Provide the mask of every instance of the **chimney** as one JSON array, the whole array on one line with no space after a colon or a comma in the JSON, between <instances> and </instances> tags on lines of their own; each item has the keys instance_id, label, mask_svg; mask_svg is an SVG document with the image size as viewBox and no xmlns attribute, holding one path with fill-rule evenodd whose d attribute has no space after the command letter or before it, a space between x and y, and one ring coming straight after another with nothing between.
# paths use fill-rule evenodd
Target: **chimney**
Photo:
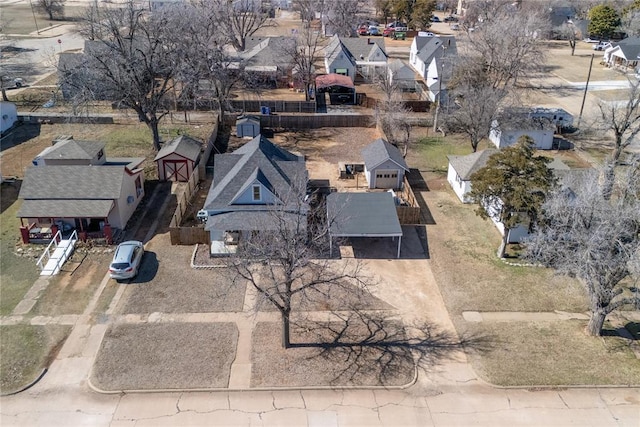
<instances>
[{"instance_id":1,"label":"chimney","mask_svg":"<svg viewBox=\"0 0 640 427\"><path fill-rule=\"evenodd\" d=\"M367 43L368 45L372 44L371 41L371 39L369 38L367 38Z\"/></svg>"}]
</instances>

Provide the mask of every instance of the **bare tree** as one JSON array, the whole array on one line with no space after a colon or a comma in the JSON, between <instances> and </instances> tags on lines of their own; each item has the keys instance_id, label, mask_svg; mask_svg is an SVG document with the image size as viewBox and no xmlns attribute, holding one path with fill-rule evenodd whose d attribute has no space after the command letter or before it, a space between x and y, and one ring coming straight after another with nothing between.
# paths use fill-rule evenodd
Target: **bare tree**
<instances>
[{"instance_id":1,"label":"bare tree","mask_svg":"<svg viewBox=\"0 0 640 427\"><path fill-rule=\"evenodd\" d=\"M283 44L283 54L291 59L294 66L293 71L293 78L298 81L305 91L305 100L310 100L311 90L314 86L315 68L315 64L322 58L321 51L322 47L321 45L322 37L320 33L315 31L307 25L299 32L294 44Z\"/></svg>"},{"instance_id":2,"label":"bare tree","mask_svg":"<svg viewBox=\"0 0 640 427\"><path fill-rule=\"evenodd\" d=\"M485 71L489 80L494 87L509 87L515 85L517 81L530 75L539 70L544 61L545 55L545 49L541 39L549 33L550 27L548 17L542 12L538 12L513 10L513 6L506 5L496 10L495 14L487 14L484 9L482 22L477 25L474 31L468 31L467 36L469 43L461 43L462 54L477 61Z\"/></svg>"},{"instance_id":3,"label":"bare tree","mask_svg":"<svg viewBox=\"0 0 640 427\"><path fill-rule=\"evenodd\" d=\"M247 227L260 231L243 232L235 255L229 258L228 265L236 280L246 281L257 293L260 298L257 304L264 303L273 305L281 314L282 326L282 344L285 349L291 347L291 314L295 304L315 296L327 294L329 288L365 289L371 281L363 272L363 265L358 261L338 261L330 259L328 233L331 222L322 203L310 208L304 200L304 183L298 179L291 194L280 195L280 203L272 206L269 217L259 224L247 224Z\"/></svg>"},{"instance_id":4,"label":"bare tree","mask_svg":"<svg viewBox=\"0 0 640 427\"><path fill-rule=\"evenodd\" d=\"M309 22L316 18L316 13L322 12L324 10L324 6L325 0L295 0L293 4L295 10L297 10L300 14L300 18L302 21Z\"/></svg>"},{"instance_id":5,"label":"bare tree","mask_svg":"<svg viewBox=\"0 0 640 427\"><path fill-rule=\"evenodd\" d=\"M408 147L411 131L411 126L408 120L408 115L410 111L403 100L401 91L397 84L391 80L386 72L382 72L375 75L373 81L383 94L385 96L376 103L375 116L376 124L382 131L390 143L401 149L404 158L408 152Z\"/></svg>"},{"instance_id":6,"label":"bare tree","mask_svg":"<svg viewBox=\"0 0 640 427\"><path fill-rule=\"evenodd\" d=\"M229 39L232 46L239 51L244 51L246 46L246 40L261 28L268 24L269 17L268 12L262 8L261 2L253 0L202 0L202 4L208 5L216 15L219 27L219 31L223 31Z\"/></svg>"},{"instance_id":7,"label":"bare tree","mask_svg":"<svg viewBox=\"0 0 640 427\"><path fill-rule=\"evenodd\" d=\"M626 280L637 265L640 254L640 190L638 182L640 163L636 160L620 174L620 179L616 182L612 197L607 200L602 194L597 171L590 170L578 176L568 175L560 189L552 194L544 205L543 221L537 231L526 244L526 255L529 259L555 269L562 273L578 277L582 280L588 293L591 315L586 332L593 336L601 335L607 315L625 307L640 309L640 296L636 290L629 289Z\"/></svg>"},{"instance_id":8,"label":"bare tree","mask_svg":"<svg viewBox=\"0 0 640 427\"><path fill-rule=\"evenodd\" d=\"M449 131L462 132L468 136L474 153L482 139L487 138L494 125L494 121L499 116L500 106L508 94L505 89L493 87L489 82L476 81L472 82L456 83L452 90L452 97L456 108L444 117L445 126Z\"/></svg>"},{"instance_id":9,"label":"bare tree","mask_svg":"<svg viewBox=\"0 0 640 427\"><path fill-rule=\"evenodd\" d=\"M60 19L64 17L65 6L66 0L37 0L34 5L35 9L44 14L48 15L49 20Z\"/></svg>"},{"instance_id":10,"label":"bare tree","mask_svg":"<svg viewBox=\"0 0 640 427\"><path fill-rule=\"evenodd\" d=\"M362 10L363 2L362 0L351 0L347 1L341 0L326 0L325 5L325 16L329 23L333 26L335 33L342 37L349 37L353 35L359 19L359 15Z\"/></svg>"},{"instance_id":11,"label":"bare tree","mask_svg":"<svg viewBox=\"0 0 640 427\"><path fill-rule=\"evenodd\" d=\"M568 41L569 45L571 49L571 55L573 56L575 51L577 38L578 38L578 32L576 28L573 23L569 23L565 22L560 26L556 29L558 36Z\"/></svg>"},{"instance_id":12,"label":"bare tree","mask_svg":"<svg viewBox=\"0 0 640 427\"><path fill-rule=\"evenodd\" d=\"M601 119L600 124L605 132L609 131L613 132L615 145L611 157L614 163L618 161L623 151L632 143L637 139L640 134L640 82L636 82L629 80L629 87L626 99L618 102L602 101L598 103Z\"/></svg>"}]
</instances>

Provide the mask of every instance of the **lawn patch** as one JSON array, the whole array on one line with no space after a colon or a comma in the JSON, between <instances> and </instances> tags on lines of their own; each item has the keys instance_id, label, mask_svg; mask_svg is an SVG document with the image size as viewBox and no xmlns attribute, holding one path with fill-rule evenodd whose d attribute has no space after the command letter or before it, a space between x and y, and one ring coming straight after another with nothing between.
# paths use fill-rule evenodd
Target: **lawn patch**
<instances>
[{"instance_id":1,"label":"lawn patch","mask_svg":"<svg viewBox=\"0 0 640 427\"><path fill-rule=\"evenodd\" d=\"M161 324L114 325L107 330L93 368L91 381L94 386L106 391L129 390L146 390L196 388L219 388L228 387L231 364L235 358L238 335L237 326L232 323L171 323Z\"/></svg>"},{"instance_id":2,"label":"lawn patch","mask_svg":"<svg viewBox=\"0 0 640 427\"><path fill-rule=\"evenodd\" d=\"M588 337L584 331L587 321L567 320L552 322L492 322L468 323L466 329L470 332L488 336L493 348L480 356L472 353L470 359L477 374L492 384L507 386L552 385L640 385L640 364L630 348L628 340L616 336L600 337Z\"/></svg>"},{"instance_id":3,"label":"lawn patch","mask_svg":"<svg viewBox=\"0 0 640 427\"><path fill-rule=\"evenodd\" d=\"M58 325L37 326L27 325L12 325L10 326L0 326L0 390L4 394L20 390L36 379L44 368L48 367L72 328Z\"/></svg>"}]
</instances>

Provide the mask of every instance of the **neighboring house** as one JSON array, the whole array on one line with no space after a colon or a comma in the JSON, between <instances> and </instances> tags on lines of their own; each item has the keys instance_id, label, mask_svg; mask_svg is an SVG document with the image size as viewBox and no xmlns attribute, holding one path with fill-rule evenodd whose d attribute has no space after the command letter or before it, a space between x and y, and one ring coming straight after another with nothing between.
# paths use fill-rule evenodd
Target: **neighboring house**
<instances>
[{"instance_id":1,"label":"neighboring house","mask_svg":"<svg viewBox=\"0 0 640 427\"><path fill-rule=\"evenodd\" d=\"M365 173L369 188L394 189L399 189L403 187L404 173L410 171L399 149L380 137L362 149L362 155L365 166Z\"/></svg>"},{"instance_id":2,"label":"neighboring house","mask_svg":"<svg viewBox=\"0 0 640 427\"><path fill-rule=\"evenodd\" d=\"M470 178L473 173L485 166L490 156L498 152L496 149L487 149L463 156L451 155L447 157L449 161L447 179L458 198L464 203L472 203L467 194L471 189L471 183Z\"/></svg>"},{"instance_id":3,"label":"neighboring house","mask_svg":"<svg viewBox=\"0 0 640 427\"><path fill-rule=\"evenodd\" d=\"M280 36L265 37L251 37L246 40L245 50L237 55L244 65L244 69L248 76L248 82L253 86L259 85L274 88L278 88L287 87L292 78L292 72L294 65L292 60L291 53L295 48L295 38Z\"/></svg>"},{"instance_id":4,"label":"neighboring house","mask_svg":"<svg viewBox=\"0 0 640 427\"><path fill-rule=\"evenodd\" d=\"M344 45L338 36L333 36L329 43L325 49L324 60L326 72L328 74L338 74L348 76L354 83L357 67L356 60L350 52Z\"/></svg>"},{"instance_id":5,"label":"neighboring house","mask_svg":"<svg viewBox=\"0 0 640 427\"><path fill-rule=\"evenodd\" d=\"M184 182L189 181L200 159L202 144L198 141L185 135L180 135L162 147L154 159L157 163L159 181L180 181Z\"/></svg>"},{"instance_id":6,"label":"neighboring house","mask_svg":"<svg viewBox=\"0 0 640 427\"><path fill-rule=\"evenodd\" d=\"M605 50L603 58L604 61L607 66L612 67L619 68L625 71L633 71L637 67L640 62L640 37L629 37L613 45Z\"/></svg>"},{"instance_id":7,"label":"neighboring house","mask_svg":"<svg viewBox=\"0 0 640 427\"><path fill-rule=\"evenodd\" d=\"M515 144L521 136L526 135L532 138L536 149L552 149L553 145L554 135L556 127L552 120L542 117L536 117L529 114L517 114L511 116L507 119L500 119L494 120L489 136L489 140L498 148L503 148Z\"/></svg>"},{"instance_id":8,"label":"neighboring house","mask_svg":"<svg viewBox=\"0 0 640 427\"><path fill-rule=\"evenodd\" d=\"M455 37L450 36L426 37L418 36L413 39L410 49L410 64L419 75L425 82L429 90L428 95L431 101L435 101L438 97L441 90L445 93L447 89L447 84L451 77L453 68L453 58L457 57L457 47Z\"/></svg>"},{"instance_id":9,"label":"neighboring house","mask_svg":"<svg viewBox=\"0 0 640 427\"><path fill-rule=\"evenodd\" d=\"M385 39L381 37L374 38L352 37L350 38L340 38L342 44L348 51L355 60L356 64L356 71L366 79L371 79L377 74L383 74L386 68L388 59L385 49ZM334 36L336 39L338 36Z\"/></svg>"},{"instance_id":10,"label":"neighboring house","mask_svg":"<svg viewBox=\"0 0 640 427\"><path fill-rule=\"evenodd\" d=\"M1 122L0 133L3 133L13 127L13 126L18 119L17 112L17 108L15 104L10 102L0 101L0 113L2 118Z\"/></svg>"},{"instance_id":11,"label":"neighboring house","mask_svg":"<svg viewBox=\"0 0 640 427\"><path fill-rule=\"evenodd\" d=\"M253 116L240 116L236 122L236 137L249 137L254 138L260 134L260 118Z\"/></svg>"},{"instance_id":12,"label":"neighboring house","mask_svg":"<svg viewBox=\"0 0 640 427\"><path fill-rule=\"evenodd\" d=\"M494 149L488 149L464 156L448 156L449 161L447 179L458 198L464 203L473 203L468 194L472 189L471 179L471 175L486 165L489 158L499 150ZM518 243L528 236L528 226L523 225L519 225L508 230L508 243ZM561 176L567 173L571 169L559 159L555 159L547 165L553 171L556 176ZM505 227L499 219L499 211L488 212L492 221L501 234L504 235Z\"/></svg>"},{"instance_id":13,"label":"neighboring house","mask_svg":"<svg viewBox=\"0 0 640 427\"><path fill-rule=\"evenodd\" d=\"M401 91L412 92L416 92L416 74L413 68L401 60L396 59L388 63L387 74L390 82L398 87Z\"/></svg>"},{"instance_id":14,"label":"neighboring house","mask_svg":"<svg viewBox=\"0 0 640 427\"><path fill-rule=\"evenodd\" d=\"M207 220L205 228L210 233L211 245L210 249L211 255L223 255L235 252L238 242L242 237L242 233L264 230L277 230L277 223L274 213L276 206L280 217L283 211L287 218L283 220L298 224L303 220L298 217L303 216L306 225L306 206L302 201L305 195L308 176L303 156L298 156L279 147L260 134L232 153L216 154L214 158L214 179L203 208L197 215Z\"/></svg>"},{"instance_id":15,"label":"neighboring house","mask_svg":"<svg viewBox=\"0 0 640 427\"><path fill-rule=\"evenodd\" d=\"M144 175L142 167L143 158L105 158L104 153L104 144L90 141L64 140L44 150L34 160L34 166L27 169L19 194L22 204L17 214L22 224L21 229L23 240L26 244L32 239L49 239L56 229L67 230L75 228L80 238L105 238L110 242L116 230L123 230L144 195Z\"/></svg>"}]
</instances>

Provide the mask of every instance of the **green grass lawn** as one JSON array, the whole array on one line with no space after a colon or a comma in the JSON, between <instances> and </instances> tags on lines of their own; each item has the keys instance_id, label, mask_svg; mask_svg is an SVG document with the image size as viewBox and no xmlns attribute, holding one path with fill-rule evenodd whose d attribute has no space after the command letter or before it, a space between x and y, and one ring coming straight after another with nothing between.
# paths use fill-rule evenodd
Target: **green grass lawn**
<instances>
[{"instance_id":1,"label":"green grass lawn","mask_svg":"<svg viewBox=\"0 0 640 427\"><path fill-rule=\"evenodd\" d=\"M465 155L473 153L469 140L465 135L459 134L449 135L445 137L439 136L421 136L424 132L425 127L415 131L415 140L411 144L407 159L408 164L421 170L442 174L446 174L448 166L447 155ZM479 144L478 150L482 150L489 147L488 142L484 141Z\"/></svg>"},{"instance_id":2,"label":"green grass lawn","mask_svg":"<svg viewBox=\"0 0 640 427\"><path fill-rule=\"evenodd\" d=\"M66 338L71 329L70 327L57 325L38 326L28 325L13 325L11 326L0 326L0 389L3 394L19 390L29 384L36 379L44 368L48 367Z\"/></svg>"}]
</instances>

